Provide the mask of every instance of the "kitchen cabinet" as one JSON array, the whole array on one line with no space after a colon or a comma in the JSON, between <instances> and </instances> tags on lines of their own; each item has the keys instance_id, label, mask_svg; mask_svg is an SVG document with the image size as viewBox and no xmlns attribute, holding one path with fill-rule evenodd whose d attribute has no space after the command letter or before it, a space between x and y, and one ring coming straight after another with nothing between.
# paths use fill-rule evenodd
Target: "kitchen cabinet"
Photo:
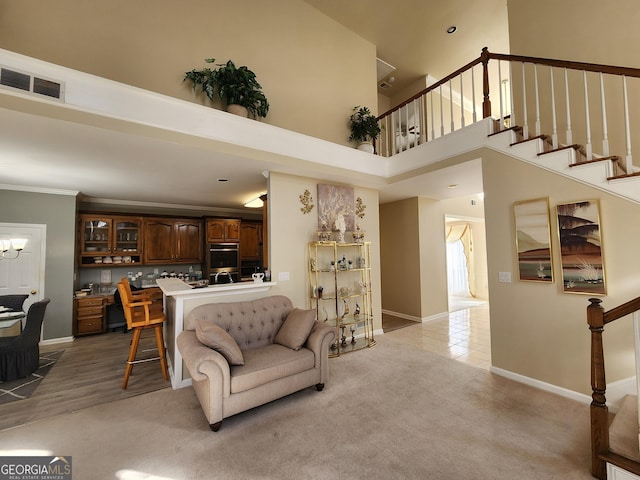
<instances>
[{"instance_id":1,"label":"kitchen cabinet","mask_svg":"<svg viewBox=\"0 0 640 480\"><path fill-rule=\"evenodd\" d=\"M108 263L137 263L141 262L142 242L142 217L132 216L111 216L87 214L82 214L79 218L78 247L79 265L84 267L91 266L102 266Z\"/></svg>"},{"instance_id":2,"label":"kitchen cabinet","mask_svg":"<svg viewBox=\"0 0 640 480\"><path fill-rule=\"evenodd\" d=\"M254 260L260 260L261 256L262 240L262 222L248 222L242 221L240 225L240 257L241 261Z\"/></svg>"},{"instance_id":3,"label":"kitchen cabinet","mask_svg":"<svg viewBox=\"0 0 640 480\"><path fill-rule=\"evenodd\" d=\"M236 243L240 242L240 227L241 223L239 219L207 219L206 232L206 239L207 243Z\"/></svg>"},{"instance_id":4,"label":"kitchen cabinet","mask_svg":"<svg viewBox=\"0 0 640 480\"><path fill-rule=\"evenodd\" d=\"M106 305L113 302L113 296L103 296L91 296L80 298L75 298L73 309L74 316L73 329L73 335L78 336L91 334L102 333L106 331Z\"/></svg>"},{"instance_id":5,"label":"kitchen cabinet","mask_svg":"<svg viewBox=\"0 0 640 480\"><path fill-rule=\"evenodd\" d=\"M143 252L143 261L147 264L157 264L202 263L202 224L199 220L191 219L161 218L145 218L143 232L144 237Z\"/></svg>"}]
</instances>

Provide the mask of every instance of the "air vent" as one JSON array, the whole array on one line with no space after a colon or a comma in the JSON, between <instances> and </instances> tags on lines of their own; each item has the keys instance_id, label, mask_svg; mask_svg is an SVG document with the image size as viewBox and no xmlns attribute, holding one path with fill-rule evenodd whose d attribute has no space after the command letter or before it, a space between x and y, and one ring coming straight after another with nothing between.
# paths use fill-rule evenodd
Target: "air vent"
<instances>
[{"instance_id":1,"label":"air vent","mask_svg":"<svg viewBox=\"0 0 640 480\"><path fill-rule=\"evenodd\" d=\"M391 87L391 84L390 84L386 82L382 82L378 84L378 87L382 89L386 89Z\"/></svg>"},{"instance_id":2,"label":"air vent","mask_svg":"<svg viewBox=\"0 0 640 480\"><path fill-rule=\"evenodd\" d=\"M64 84L53 80L47 79L37 76L33 76L27 73L21 72L7 68L1 66L0 71L0 86L8 87L54 99L63 100L64 92Z\"/></svg>"},{"instance_id":3,"label":"air vent","mask_svg":"<svg viewBox=\"0 0 640 480\"><path fill-rule=\"evenodd\" d=\"M30 77L29 75L14 71L4 68L0 68L0 84L21 90L30 91Z\"/></svg>"}]
</instances>

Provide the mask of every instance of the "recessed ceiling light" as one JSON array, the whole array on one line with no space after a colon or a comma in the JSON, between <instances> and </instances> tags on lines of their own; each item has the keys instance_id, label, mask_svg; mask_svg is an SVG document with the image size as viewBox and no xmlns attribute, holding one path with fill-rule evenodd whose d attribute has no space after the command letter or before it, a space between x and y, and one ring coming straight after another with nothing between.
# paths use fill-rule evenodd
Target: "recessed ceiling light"
<instances>
[{"instance_id":1,"label":"recessed ceiling light","mask_svg":"<svg viewBox=\"0 0 640 480\"><path fill-rule=\"evenodd\" d=\"M458 184L449 184L448 187L450 189L457 188Z\"/></svg>"},{"instance_id":2,"label":"recessed ceiling light","mask_svg":"<svg viewBox=\"0 0 640 480\"><path fill-rule=\"evenodd\" d=\"M452 25L448 27L446 31L448 34L452 34L456 32L457 28L455 25Z\"/></svg>"},{"instance_id":3,"label":"recessed ceiling light","mask_svg":"<svg viewBox=\"0 0 640 480\"><path fill-rule=\"evenodd\" d=\"M229 181L228 179L224 178L218 178L217 181L221 183L224 183Z\"/></svg>"}]
</instances>

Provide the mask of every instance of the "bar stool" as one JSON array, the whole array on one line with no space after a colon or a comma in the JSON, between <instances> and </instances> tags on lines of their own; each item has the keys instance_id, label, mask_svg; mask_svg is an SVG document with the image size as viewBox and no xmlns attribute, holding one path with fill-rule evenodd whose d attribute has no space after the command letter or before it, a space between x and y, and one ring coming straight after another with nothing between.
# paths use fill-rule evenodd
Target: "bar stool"
<instances>
[{"instance_id":1,"label":"bar stool","mask_svg":"<svg viewBox=\"0 0 640 480\"><path fill-rule=\"evenodd\" d=\"M162 311L155 311L149 308L152 303L148 296L142 291L132 293L129 283L127 278L123 278L118 284L118 289L121 299L128 330L133 329L133 337L130 348L125 374L122 385L122 389L126 389L134 364L156 360L160 360L162 372L165 380L168 380L168 370L163 335L163 324L166 318ZM158 352L158 357L136 360L137 352L142 330L154 328Z\"/></svg>"}]
</instances>

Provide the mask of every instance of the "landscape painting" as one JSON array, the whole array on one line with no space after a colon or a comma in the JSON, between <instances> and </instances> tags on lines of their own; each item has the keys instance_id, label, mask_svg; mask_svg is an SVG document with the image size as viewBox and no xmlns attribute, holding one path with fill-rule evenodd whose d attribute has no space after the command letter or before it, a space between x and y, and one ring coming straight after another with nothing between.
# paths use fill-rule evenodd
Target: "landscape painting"
<instances>
[{"instance_id":1,"label":"landscape painting","mask_svg":"<svg viewBox=\"0 0 640 480\"><path fill-rule=\"evenodd\" d=\"M601 232L599 212L599 204L597 200L590 200L565 204L559 204L557 208L558 228L560 242L562 265L563 287L565 293L580 293L600 295L606 295L604 268L601 240Z\"/></svg>"},{"instance_id":2,"label":"landscape painting","mask_svg":"<svg viewBox=\"0 0 640 480\"><path fill-rule=\"evenodd\" d=\"M519 278L523 281L532 281L552 283L554 281L553 274L553 265L550 238L549 203L548 198L514 202L514 208L517 252L518 258Z\"/></svg>"}]
</instances>

